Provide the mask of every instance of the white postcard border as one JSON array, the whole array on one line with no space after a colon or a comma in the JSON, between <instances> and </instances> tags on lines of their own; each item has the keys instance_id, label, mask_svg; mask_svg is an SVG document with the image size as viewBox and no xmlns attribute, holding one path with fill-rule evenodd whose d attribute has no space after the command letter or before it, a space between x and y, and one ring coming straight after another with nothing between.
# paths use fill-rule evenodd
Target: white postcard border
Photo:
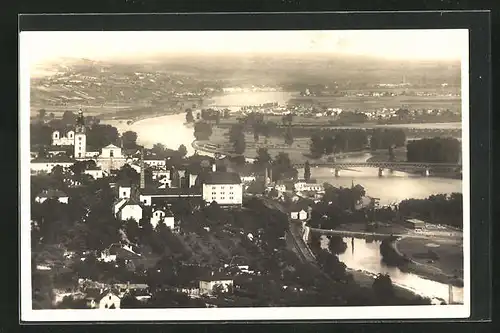
<instances>
[{"instance_id":1,"label":"white postcard border","mask_svg":"<svg viewBox=\"0 0 500 333\"><path fill-rule=\"evenodd\" d=\"M32 310L31 273L30 196L30 138L29 134L30 102L30 87L29 48L26 38L21 38L30 32L22 32L19 39L20 53L20 113L19 117L20 163L20 195L21 201L20 222L20 258L21 262L20 291L20 321L25 322L60 322L97 321L101 322L130 321L231 321L272 320L367 320L394 319L431 319L466 318L470 316L470 285L471 281L470 266L470 167L469 132L469 31L465 29L452 29L463 31L467 46L462 57L461 67L462 129L462 166L463 180L462 184L464 221L463 225L464 243L464 305L397 306L387 307L382 306L352 307L282 307L242 308L205 308L145 309L95 310L96 309L68 310Z\"/></svg>"}]
</instances>

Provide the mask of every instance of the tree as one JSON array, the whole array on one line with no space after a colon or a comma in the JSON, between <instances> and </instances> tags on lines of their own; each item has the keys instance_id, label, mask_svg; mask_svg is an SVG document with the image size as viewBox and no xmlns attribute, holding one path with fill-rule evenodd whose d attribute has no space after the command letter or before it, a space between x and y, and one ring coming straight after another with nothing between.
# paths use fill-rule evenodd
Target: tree
<instances>
[{"instance_id":1,"label":"tree","mask_svg":"<svg viewBox=\"0 0 500 333\"><path fill-rule=\"evenodd\" d=\"M293 166L291 162L288 153L280 152L276 157L273 163L273 179L278 180L286 178L296 178L298 173L296 169Z\"/></svg>"},{"instance_id":2,"label":"tree","mask_svg":"<svg viewBox=\"0 0 500 333\"><path fill-rule=\"evenodd\" d=\"M372 288L379 301L381 301L385 302L392 299L394 296L394 287L392 283L392 281L389 275L387 274L378 274L374 281L372 285Z\"/></svg>"},{"instance_id":3,"label":"tree","mask_svg":"<svg viewBox=\"0 0 500 333\"><path fill-rule=\"evenodd\" d=\"M46 110L44 109L40 109L38 112L38 116L41 121L43 121L46 115Z\"/></svg>"},{"instance_id":4,"label":"tree","mask_svg":"<svg viewBox=\"0 0 500 333\"><path fill-rule=\"evenodd\" d=\"M233 145L234 152L237 154L243 154L245 150L246 146L245 137L243 130L243 126L239 124L236 124L231 127L229 134L229 140Z\"/></svg>"},{"instance_id":5,"label":"tree","mask_svg":"<svg viewBox=\"0 0 500 333\"><path fill-rule=\"evenodd\" d=\"M137 133L133 131L127 131L123 133L121 137L122 138L123 148L126 149L130 149L138 147L137 146L136 140L137 142Z\"/></svg>"},{"instance_id":6,"label":"tree","mask_svg":"<svg viewBox=\"0 0 500 333\"><path fill-rule=\"evenodd\" d=\"M447 138L437 137L435 138L427 138L412 141L407 143L407 161L410 162L444 163L456 163L459 159L462 149L460 141L454 138Z\"/></svg>"},{"instance_id":7,"label":"tree","mask_svg":"<svg viewBox=\"0 0 500 333\"><path fill-rule=\"evenodd\" d=\"M165 147L164 145L160 143L156 143L156 145L155 143L151 149L151 152L157 156L165 157Z\"/></svg>"},{"instance_id":8,"label":"tree","mask_svg":"<svg viewBox=\"0 0 500 333\"><path fill-rule=\"evenodd\" d=\"M99 149L111 144L117 145L119 141L119 134L118 129L110 125L96 124L87 130L87 142L88 146L92 149Z\"/></svg>"},{"instance_id":9,"label":"tree","mask_svg":"<svg viewBox=\"0 0 500 333\"><path fill-rule=\"evenodd\" d=\"M264 168L270 165L272 159L269 153L267 148L258 148L257 151L257 155L254 164L258 166L260 168Z\"/></svg>"},{"instance_id":10,"label":"tree","mask_svg":"<svg viewBox=\"0 0 500 333\"><path fill-rule=\"evenodd\" d=\"M304 178L306 182L309 182L311 177L311 173L309 161L306 161L304 167Z\"/></svg>"},{"instance_id":11,"label":"tree","mask_svg":"<svg viewBox=\"0 0 500 333\"><path fill-rule=\"evenodd\" d=\"M128 164L124 164L118 171L116 177L117 181L121 181L129 183L138 185L140 181L140 174Z\"/></svg>"},{"instance_id":12,"label":"tree","mask_svg":"<svg viewBox=\"0 0 500 333\"><path fill-rule=\"evenodd\" d=\"M325 150L323 144L323 140L320 134L313 134L311 138L310 146L310 150L311 154L314 158L318 158L322 156L323 155Z\"/></svg>"},{"instance_id":13,"label":"tree","mask_svg":"<svg viewBox=\"0 0 500 333\"><path fill-rule=\"evenodd\" d=\"M212 135L212 125L209 123L205 121L200 121L195 124L194 129L194 135L197 141L198 140L209 140L211 135Z\"/></svg>"},{"instance_id":14,"label":"tree","mask_svg":"<svg viewBox=\"0 0 500 333\"><path fill-rule=\"evenodd\" d=\"M178 149L178 150L180 157L184 158L185 157L187 153L187 149L185 145L181 144Z\"/></svg>"},{"instance_id":15,"label":"tree","mask_svg":"<svg viewBox=\"0 0 500 333\"><path fill-rule=\"evenodd\" d=\"M125 309L133 309L145 307L143 306L145 305L130 293L126 293L121 300L120 304L120 308Z\"/></svg>"},{"instance_id":16,"label":"tree","mask_svg":"<svg viewBox=\"0 0 500 333\"><path fill-rule=\"evenodd\" d=\"M193 123L194 121L194 119L192 111L189 107L187 110L186 108L186 123Z\"/></svg>"},{"instance_id":17,"label":"tree","mask_svg":"<svg viewBox=\"0 0 500 333\"><path fill-rule=\"evenodd\" d=\"M63 114L63 115L61 120L64 125L74 125L76 122L77 115L70 111L65 111Z\"/></svg>"},{"instance_id":18,"label":"tree","mask_svg":"<svg viewBox=\"0 0 500 333\"><path fill-rule=\"evenodd\" d=\"M285 144L290 145L288 146L292 145L294 140L292 132L291 126L288 126L285 132Z\"/></svg>"}]
</instances>

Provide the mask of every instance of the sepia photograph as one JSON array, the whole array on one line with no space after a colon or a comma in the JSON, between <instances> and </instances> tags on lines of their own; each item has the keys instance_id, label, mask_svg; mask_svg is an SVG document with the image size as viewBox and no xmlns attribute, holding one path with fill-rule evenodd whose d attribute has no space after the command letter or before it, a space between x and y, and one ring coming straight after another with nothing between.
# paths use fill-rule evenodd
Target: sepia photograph
<instances>
[{"instance_id":1,"label":"sepia photograph","mask_svg":"<svg viewBox=\"0 0 500 333\"><path fill-rule=\"evenodd\" d=\"M21 223L21 318L28 321L255 320L463 318L470 315L469 100L469 32L463 29L413 30L159 31L29 31L20 33Z\"/></svg>"}]
</instances>

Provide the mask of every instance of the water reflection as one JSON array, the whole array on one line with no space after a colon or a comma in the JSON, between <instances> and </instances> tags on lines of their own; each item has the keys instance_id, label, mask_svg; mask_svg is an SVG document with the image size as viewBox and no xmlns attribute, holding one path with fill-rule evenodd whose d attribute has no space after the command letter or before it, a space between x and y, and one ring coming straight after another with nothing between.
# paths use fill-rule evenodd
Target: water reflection
<instances>
[{"instance_id":1,"label":"water reflection","mask_svg":"<svg viewBox=\"0 0 500 333\"><path fill-rule=\"evenodd\" d=\"M379 249L380 241L374 240L370 242L363 239L353 238L343 238L347 245L347 249L344 253L339 255L339 260L345 263L347 267L356 270L362 270L374 274L389 274L393 282L417 293L423 296L433 298L433 297L440 298L448 302L449 298L449 286L441 283L425 279L413 274L405 273L394 267L389 267L380 261L382 258ZM456 302L463 302L463 288L453 287L453 300ZM324 234L321 238L321 245L323 249L328 247L328 239Z\"/></svg>"}]
</instances>

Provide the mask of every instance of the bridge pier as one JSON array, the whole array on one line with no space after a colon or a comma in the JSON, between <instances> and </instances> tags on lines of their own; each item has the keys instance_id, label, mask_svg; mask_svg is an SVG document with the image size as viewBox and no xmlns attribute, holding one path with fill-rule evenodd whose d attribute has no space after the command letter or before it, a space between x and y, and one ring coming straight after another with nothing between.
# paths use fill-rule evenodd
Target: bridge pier
<instances>
[{"instance_id":1,"label":"bridge pier","mask_svg":"<svg viewBox=\"0 0 500 333\"><path fill-rule=\"evenodd\" d=\"M381 177L383 176L383 168L379 168L378 171L378 176Z\"/></svg>"},{"instance_id":2,"label":"bridge pier","mask_svg":"<svg viewBox=\"0 0 500 333\"><path fill-rule=\"evenodd\" d=\"M335 177L339 177L339 170L340 169L336 168L335 167L334 172Z\"/></svg>"},{"instance_id":3,"label":"bridge pier","mask_svg":"<svg viewBox=\"0 0 500 333\"><path fill-rule=\"evenodd\" d=\"M424 174L426 177L430 175L430 170L427 168L426 167Z\"/></svg>"},{"instance_id":4,"label":"bridge pier","mask_svg":"<svg viewBox=\"0 0 500 333\"><path fill-rule=\"evenodd\" d=\"M392 174L393 174L394 170L393 169L389 169L389 173Z\"/></svg>"}]
</instances>

